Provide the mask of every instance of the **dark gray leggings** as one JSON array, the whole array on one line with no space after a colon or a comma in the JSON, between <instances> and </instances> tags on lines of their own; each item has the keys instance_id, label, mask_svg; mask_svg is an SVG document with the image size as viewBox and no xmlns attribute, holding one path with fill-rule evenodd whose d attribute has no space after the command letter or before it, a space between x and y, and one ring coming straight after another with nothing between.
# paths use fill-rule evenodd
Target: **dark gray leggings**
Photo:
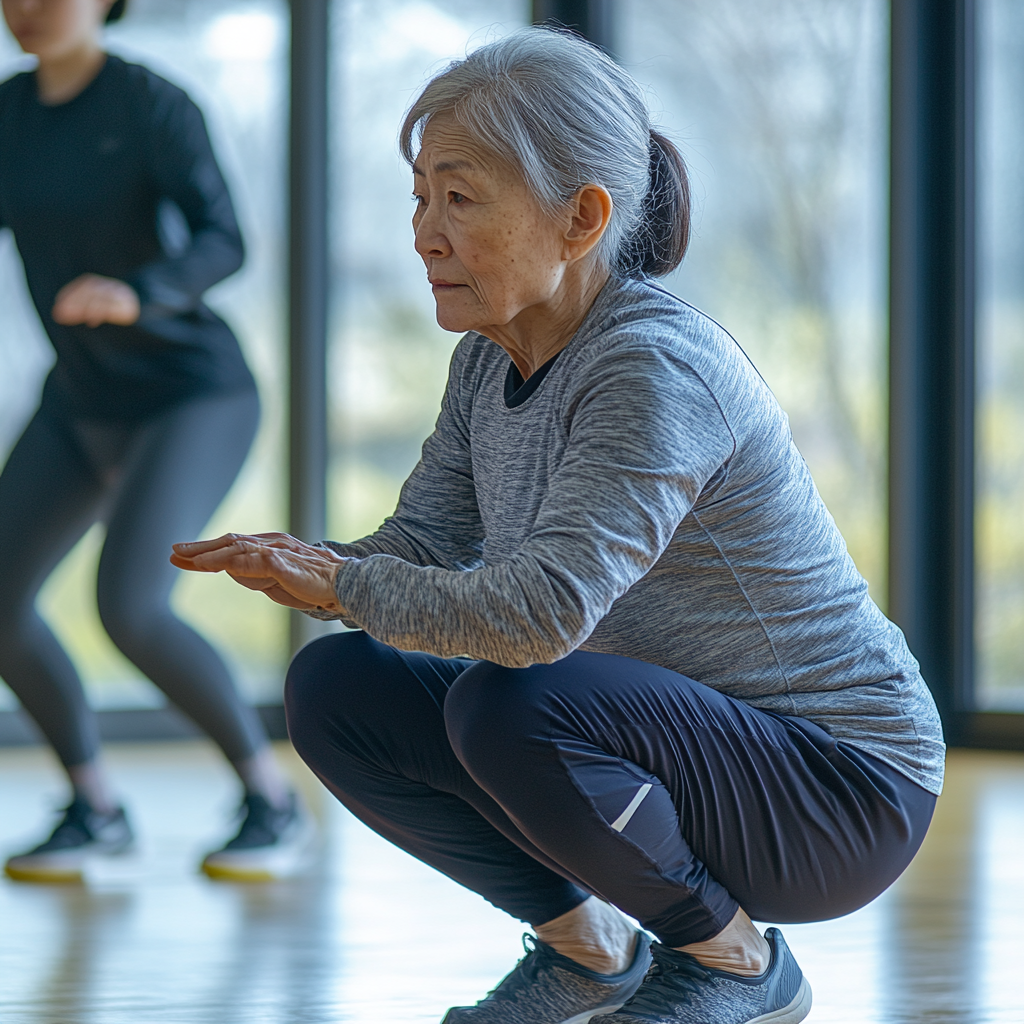
<instances>
[{"instance_id":1,"label":"dark gray leggings","mask_svg":"<svg viewBox=\"0 0 1024 1024\"><path fill-rule=\"evenodd\" d=\"M226 666L211 646L171 612L168 598L179 573L168 561L171 543L196 537L230 488L249 450L260 415L256 391L190 401L137 424L77 420L47 401L36 413L0 473L0 672L67 767L91 761L100 747L97 726L72 663L34 607L38 591L52 571L95 521L105 521L108 529L98 569L97 596L102 624L118 648L178 706L218 743L232 763L248 758L267 742L257 714L240 699Z\"/></svg>"}]
</instances>

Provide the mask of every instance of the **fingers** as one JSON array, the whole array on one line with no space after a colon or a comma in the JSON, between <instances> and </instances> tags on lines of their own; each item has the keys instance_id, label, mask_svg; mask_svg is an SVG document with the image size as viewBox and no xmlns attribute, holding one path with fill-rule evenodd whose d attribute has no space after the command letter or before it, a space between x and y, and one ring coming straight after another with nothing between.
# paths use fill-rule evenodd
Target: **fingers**
<instances>
[{"instance_id":1,"label":"fingers","mask_svg":"<svg viewBox=\"0 0 1024 1024\"><path fill-rule=\"evenodd\" d=\"M189 559L183 557L175 553L172 553L169 560L175 566L180 569L191 571L202 572L211 570L202 569L197 566Z\"/></svg>"},{"instance_id":2,"label":"fingers","mask_svg":"<svg viewBox=\"0 0 1024 1024\"><path fill-rule=\"evenodd\" d=\"M263 539L257 536L228 534L216 539L174 545L173 563L194 571L214 572L226 571L234 577L261 578L274 578L279 581L303 573L306 552L294 549L291 545ZM317 551L304 545L308 551Z\"/></svg>"},{"instance_id":3,"label":"fingers","mask_svg":"<svg viewBox=\"0 0 1024 1024\"><path fill-rule=\"evenodd\" d=\"M249 589L263 592L274 601L289 607L302 609L338 607L333 582L338 563L345 560L330 550L308 545L282 532L254 535L226 534L217 538L174 544L171 563L182 569L204 572L226 571L234 580Z\"/></svg>"},{"instance_id":4,"label":"fingers","mask_svg":"<svg viewBox=\"0 0 1024 1024\"><path fill-rule=\"evenodd\" d=\"M195 554L200 554L230 546L245 535L230 533L211 539L205 539L189 542L180 542L172 545L172 549L178 555L185 558L192 558Z\"/></svg>"},{"instance_id":5,"label":"fingers","mask_svg":"<svg viewBox=\"0 0 1024 1024\"><path fill-rule=\"evenodd\" d=\"M104 323L127 325L135 322L139 318L140 306L138 295L131 286L121 280L85 273L62 288L56 297L51 314L56 322L68 326L84 324L95 328Z\"/></svg>"},{"instance_id":6,"label":"fingers","mask_svg":"<svg viewBox=\"0 0 1024 1024\"><path fill-rule=\"evenodd\" d=\"M299 610L309 610L318 606L296 597L280 586L274 586L262 591L265 595L277 603L287 607Z\"/></svg>"},{"instance_id":7,"label":"fingers","mask_svg":"<svg viewBox=\"0 0 1024 1024\"><path fill-rule=\"evenodd\" d=\"M272 577L245 577L234 574L229 571L227 574L237 583L248 589L256 591L266 591L278 585L276 580Z\"/></svg>"},{"instance_id":8,"label":"fingers","mask_svg":"<svg viewBox=\"0 0 1024 1024\"><path fill-rule=\"evenodd\" d=\"M177 543L172 545L171 563L181 569L200 572L221 572L224 566L200 565L195 562L194 556L208 552L228 548L236 542L238 535L232 534L227 534L214 539Z\"/></svg>"}]
</instances>

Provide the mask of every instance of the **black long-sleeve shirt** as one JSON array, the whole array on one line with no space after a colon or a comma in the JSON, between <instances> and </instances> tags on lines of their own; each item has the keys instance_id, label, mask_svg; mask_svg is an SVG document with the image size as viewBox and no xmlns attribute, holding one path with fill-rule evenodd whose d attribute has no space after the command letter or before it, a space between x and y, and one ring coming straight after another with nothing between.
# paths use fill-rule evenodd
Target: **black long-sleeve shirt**
<instances>
[{"instance_id":1,"label":"black long-sleeve shirt","mask_svg":"<svg viewBox=\"0 0 1024 1024\"><path fill-rule=\"evenodd\" d=\"M230 197L214 157L201 112L182 90L142 67L109 55L97 77L74 99L52 107L39 102L34 72L20 74L0 84L0 227L11 227L23 261L31 296L58 356L44 389L44 400L56 400L74 414L107 419L138 419L192 397L243 390L254 385L236 339L227 325L200 301L205 289L239 269L245 252ZM85 272L126 280L140 294L141 316L134 325L66 326L54 322L51 312L58 290ZM161 241L158 219L161 204L169 201L181 209L191 237L176 250Z\"/></svg>"}]
</instances>

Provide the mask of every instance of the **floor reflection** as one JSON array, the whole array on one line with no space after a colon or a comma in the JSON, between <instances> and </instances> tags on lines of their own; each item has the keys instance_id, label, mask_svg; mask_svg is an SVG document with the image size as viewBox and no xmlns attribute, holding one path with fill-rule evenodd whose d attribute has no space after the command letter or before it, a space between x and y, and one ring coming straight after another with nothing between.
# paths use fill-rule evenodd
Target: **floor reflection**
<instances>
[{"instance_id":1,"label":"floor reflection","mask_svg":"<svg viewBox=\"0 0 1024 1024\"><path fill-rule=\"evenodd\" d=\"M965 760L956 755L925 846L893 891L888 904L888 927L885 932L886 946L885 1020L898 1024L917 1022L954 1022L972 1024L988 1019L980 989L983 934L987 923L980 911L985 883L979 817L992 766L984 759Z\"/></svg>"},{"instance_id":2,"label":"floor reflection","mask_svg":"<svg viewBox=\"0 0 1024 1024\"><path fill-rule=\"evenodd\" d=\"M448 1005L477 999L516 960L521 926L384 843L326 799L286 752L282 752L324 824L324 853L317 871L298 881L274 885L232 886L210 882L194 873L199 854L222 832L233 798L232 782L207 746L191 744L112 748L112 764L145 841L140 855L96 874L88 885L57 888L0 883L0 1022L15 1024L278 1024L358 1021L362 1024L437 1022ZM1024 942L1019 935L1024 891L1024 756L956 752L951 758L949 780L926 845L904 877L876 903L840 921L786 928L787 937L815 988L814 1022L862 1024L1020 1024L1024 1019L1024 988L1019 981ZM0 843L9 850L38 825L46 797L59 795L59 780L41 750L0 750Z\"/></svg>"},{"instance_id":3,"label":"floor reflection","mask_svg":"<svg viewBox=\"0 0 1024 1024\"><path fill-rule=\"evenodd\" d=\"M95 1002L96 977L112 938L122 934L131 915L134 898L132 893L116 892L94 893L83 887L54 888L50 890L41 889L19 895L20 915L8 919L9 924L29 916L40 922L46 922L54 941L45 943L46 952L38 966L38 979L24 990L22 997L11 1009L26 1021L42 1022L79 1020L82 1009ZM18 981L30 974L32 965L24 964L25 972Z\"/></svg>"}]
</instances>

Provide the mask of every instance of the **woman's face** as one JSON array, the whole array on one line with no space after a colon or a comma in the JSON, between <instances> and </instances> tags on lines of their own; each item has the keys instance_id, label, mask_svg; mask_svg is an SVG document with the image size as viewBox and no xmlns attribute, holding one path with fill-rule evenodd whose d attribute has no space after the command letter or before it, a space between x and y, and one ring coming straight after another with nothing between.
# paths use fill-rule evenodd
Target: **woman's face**
<instances>
[{"instance_id":1,"label":"woman's face","mask_svg":"<svg viewBox=\"0 0 1024 1024\"><path fill-rule=\"evenodd\" d=\"M424 262L436 302L438 323L449 331L462 332L507 324L525 309L549 301L557 291L566 263L566 225L544 213L518 171L484 151L471 136L449 118L439 114L428 122L414 167L415 247Z\"/></svg>"},{"instance_id":2,"label":"woman's face","mask_svg":"<svg viewBox=\"0 0 1024 1024\"><path fill-rule=\"evenodd\" d=\"M11 33L25 52L35 54L43 60L57 58L95 40L113 0L2 0L3 13Z\"/></svg>"}]
</instances>

